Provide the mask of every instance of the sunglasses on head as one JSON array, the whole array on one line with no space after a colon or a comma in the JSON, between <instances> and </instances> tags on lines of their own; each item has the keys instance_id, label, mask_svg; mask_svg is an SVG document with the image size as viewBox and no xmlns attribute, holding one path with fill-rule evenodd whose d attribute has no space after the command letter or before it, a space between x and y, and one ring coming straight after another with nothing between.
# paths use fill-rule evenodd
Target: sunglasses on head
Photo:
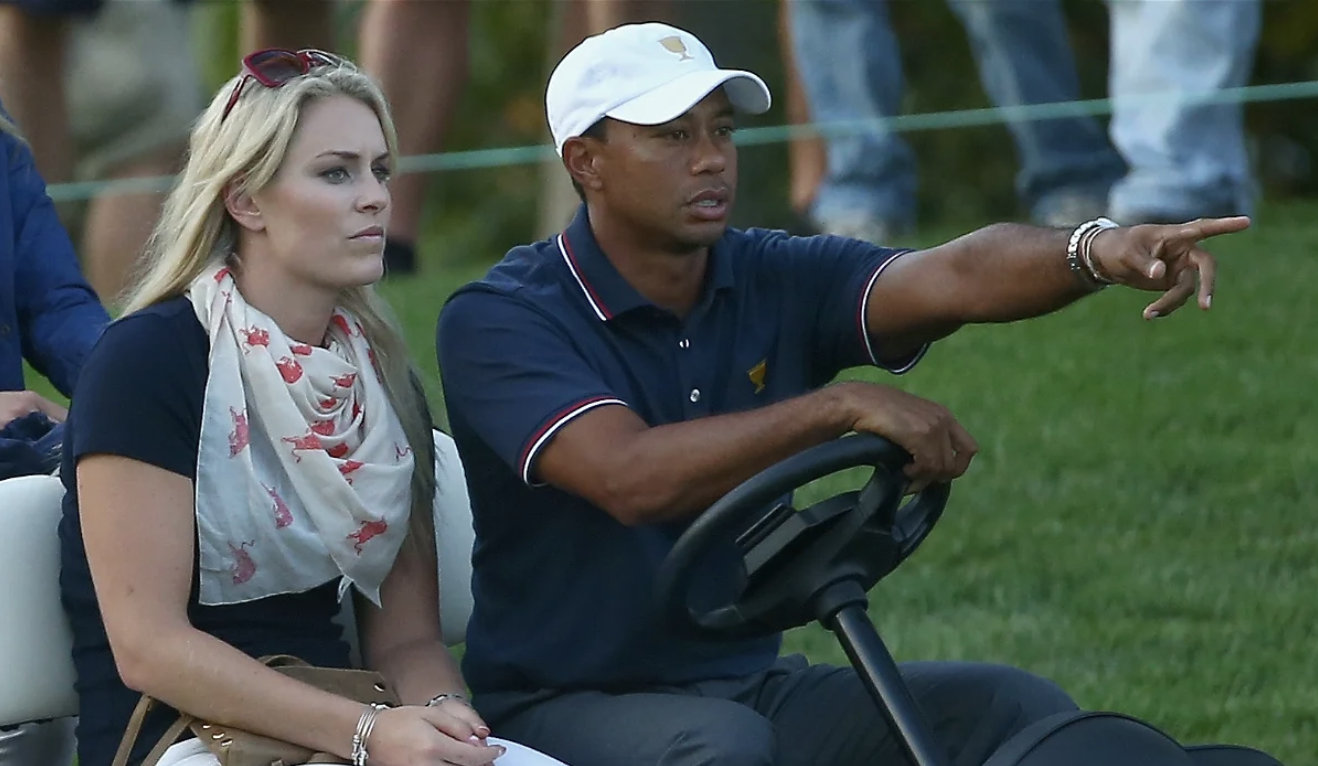
<instances>
[{"instance_id":1,"label":"sunglasses on head","mask_svg":"<svg viewBox=\"0 0 1318 766\"><path fill-rule=\"evenodd\" d=\"M254 80L266 88L278 88L295 78L305 75L317 66L338 66L343 62L340 57L319 50L307 49L296 51L281 49L266 49L249 54L242 61L242 78L234 89L222 114L221 121L225 119L235 105L249 80Z\"/></svg>"}]
</instances>

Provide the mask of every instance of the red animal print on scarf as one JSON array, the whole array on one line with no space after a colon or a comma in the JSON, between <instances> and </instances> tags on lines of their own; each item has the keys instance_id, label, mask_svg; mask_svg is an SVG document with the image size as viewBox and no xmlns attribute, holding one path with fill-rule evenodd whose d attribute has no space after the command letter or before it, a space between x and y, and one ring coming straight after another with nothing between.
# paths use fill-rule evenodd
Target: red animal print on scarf
<instances>
[{"instance_id":1,"label":"red animal print on scarf","mask_svg":"<svg viewBox=\"0 0 1318 766\"><path fill-rule=\"evenodd\" d=\"M357 332L353 332L344 316L336 314L331 317L331 321L346 337L361 337L362 335L360 324L356 325Z\"/></svg>"},{"instance_id":2,"label":"red animal print on scarf","mask_svg":"<svg viewBox=\"0 0 1318 766\"><path fill-rule=\"evenodd\" d=\"M361 554L363 545L373 538L386 532L388 528L388 524L383 520L363 522L357 531L348 535L347 538L354 541L354 550L359 555Z\"/></svg>"},{"instance_id":3,"label":"red animal print on scarf","mask_svg":"<svg viewBox=\"0 0 1318 766\"><path fill-rule=\"evenodd\" d=\"M250 439L249 427L246 412L230 407L233 429L229 435L230 458L235 457L248 446Z\"/></svg>"},{"instance_id":4,"label":"red animal print on scarf","mask_svg":"<svg viewBox=\"0 0 1318 766\"><path fill-rule=\"evenodd\" d=\"M293 517L289 508L275 489L262 483L262 486L273 500L274 504L274 510L275 524L276 528L281 529L291 525L293 521Z\"/></svg>"},{"instance_id":5,"label":"red animal print on scarf","mask_svg":"<svg viewBox=\"0 0 1318 766\"><path fill-rule=\"evenodd\" d=\"M337 458L343 458L348 453L349 449L348 445L344 442L339 444L330 446L325 450L330 457Z\"/></svg>"},{"instance_id":6,"label":"red animal print on scarf","mask_svg":"<svg viewBox=\"0 0 1318 766\"><path fill-rule=\"evenodd\" d=\"M292 384L298 381L303 375L303 368L297 361L290 357L286 356L280 358L276 363L282 377L286 384Z\"/></svg>"},{"instance_id":7,"label":"red animal print on scarf","mask_svg":"<svg viewBox=\"0 0 1318 766\"><path fill-rule=\"evenodd\" d=\"M281 440L293 445L292 452L295 458L296 462L301 462L302 457L298 453L301 451L319 451L323 449L322 444L318 436L309 430L304 436L284 437Z\"/></svg>"},{"instance_id":8,"label":"red animal print on scarf","mask_svg":"<svg viewBox=\"0 0 1318 766\"><path fill-rule=\"evenodd\" d=\"M294 343L290 345L290 349L294 355L309 356L314 352L312 346L300 343Z\"/></svg>"},{"instance_id":9,"label":"red animal print on scarf","mask_svg":"<svg viewBox=\"0 0 1318 766\"><path fill-rule=\"evenodd\" d=\"M342 476L344 476L348 484L352 485L353 481L351 474L355 472L359 469L364 466L364 462L353 460L346 460L337 467Z\"/></svg>"},{"instance_id":10,"label":"red animal print on scarf","mask_svg":"<svg viewBox=\"0 0 1318 766\"><path fill-rule=\"evenodd\" d=\"M249 349L258 346L268 348L270 338L267 330L254 326L250 328L240 328L239 333L243 336L244 342Z\"/></svg>"},{"instance_id":11,"label":"red animal print on scarf","mask_svg":"<svg viewBox=\"0 0 1318 766\"><path fill-rule=\"evenodd\" d=\"M234 585L240 585L250 580L256 573L257 567L246 548L254 544L254 540L242 543L236 547L230 541L228 545L234 557L234 562L229 569Z\"/></svg>"},{"instance_id":12,"label":"red animal print on scarf","mask_svg":"<svg viewBox=\"0 0 1318 766\"><path fill-rule=\"evenodd\" d=\"M310 430L320 436L330 436L334 434L335 425L332 420L322 420L314 423L310 426Z\"/></svg>"},{"instance_id":13,"label":"red animal print on scarf","mask_svg":"<svg viewBox=\"0 0 1318 766\"><path fill-rule=\"evenodd\" d=\"M336 376L331 379L332 383L339 388L350 389L356 381L357 373L347 373L342 375Z\"/></svg>"}]
</instances>

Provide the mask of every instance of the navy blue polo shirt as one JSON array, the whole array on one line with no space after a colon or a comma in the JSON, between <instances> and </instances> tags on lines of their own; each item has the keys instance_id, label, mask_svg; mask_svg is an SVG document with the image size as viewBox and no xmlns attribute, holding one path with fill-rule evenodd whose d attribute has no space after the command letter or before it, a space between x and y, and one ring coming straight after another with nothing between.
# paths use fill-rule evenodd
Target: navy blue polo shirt
<instances>
[{"instance_id":1,"label":"navy blue polo shirt","mask_svg":"<svg viewBox=\"0 0 1318 766\"><path fill-rule=\"evenodd\" d=\"M652 427L759 407L822 387L845 368L869 364L904 373L924 352L886 366L863 326L869 287L901 252L839 237L791 237L780 231L730 229L711 249L702 297L684 320L646 300L618 273L596 243L584 207L562 235L511 250L483 279L463 287L450 298L439 316L437 350L450 426L466 470L476 528L473 587L475 604L467 634L464 673L474 692L594 689L618 691L754 673L773 663L781 637L735 642L704 642L681 639L667 629L653 604L655 572L689 521L628 528L585 500L537 481L535 461L555 434L575 417L600 406L627 406Z\"/></svg>"}]
</instances>

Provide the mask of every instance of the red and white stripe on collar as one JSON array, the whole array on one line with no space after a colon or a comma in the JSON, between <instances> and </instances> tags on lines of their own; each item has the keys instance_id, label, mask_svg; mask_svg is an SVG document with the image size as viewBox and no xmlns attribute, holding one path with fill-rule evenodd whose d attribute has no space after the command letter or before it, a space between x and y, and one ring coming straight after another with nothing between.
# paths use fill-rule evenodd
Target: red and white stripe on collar
<instances>
[{"instance_id":1,"label":"red and white stripe on collar","mask_svg":"<svg viewBox=\"0 0 1318 766\"><path fill-rule=\"evenodd\" d=\"M595 314L602 321L609 321L613 315L605 306L593 288L585 278L581 270L566 234L559 234L557 243L559 251Z\"/></svg>"}]
</instances>

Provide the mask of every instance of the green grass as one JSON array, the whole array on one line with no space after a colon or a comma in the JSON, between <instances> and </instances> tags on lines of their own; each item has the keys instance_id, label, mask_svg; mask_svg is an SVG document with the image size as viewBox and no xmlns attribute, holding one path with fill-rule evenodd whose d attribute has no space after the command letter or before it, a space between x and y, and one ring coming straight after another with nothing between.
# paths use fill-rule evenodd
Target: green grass
<instances>
[{"instance_id":1,"label":"green grass","mask_svg":"<svg viewBox=\"0 0 1318 766\"><path fill-rule=\"evenodd\" d=\"M1318 752L1318 672L1313 639L1318 629L1318 526L1313 515L1318 488L1318 421L1309 400L1318 383L1318 355L1304 337L1318 327L1318 303L1311 298L1318 273L1318 207L1298 205L1266 210L1253 231L1212 244L1222 266L1214 309L1205 314L1193 309L1149 324L1139 317L1145 295L1115 289L1048 318L1007 326L967 328L938 346L914 373L896 381L864 371L853 376L889 381L948 405L982 445L969 474L956 483L948 513L918 554L872 593L872 614L897 658L971 659L1014 663L1057 680L1086 707L1122 710L1146 718L1187 742L1222 741L1259 745L1291 764L1311 763ZM433 242L423 275L386 284L440 410L433 342L434 320L445 297L499 254L487 245L451 240ZM817 661L844 662L841 650L824 630L811 626L790 634L788 645ZM823 480L809 489L804 500L855 486L855 472Z\"/></svg>"}]
</instances>

